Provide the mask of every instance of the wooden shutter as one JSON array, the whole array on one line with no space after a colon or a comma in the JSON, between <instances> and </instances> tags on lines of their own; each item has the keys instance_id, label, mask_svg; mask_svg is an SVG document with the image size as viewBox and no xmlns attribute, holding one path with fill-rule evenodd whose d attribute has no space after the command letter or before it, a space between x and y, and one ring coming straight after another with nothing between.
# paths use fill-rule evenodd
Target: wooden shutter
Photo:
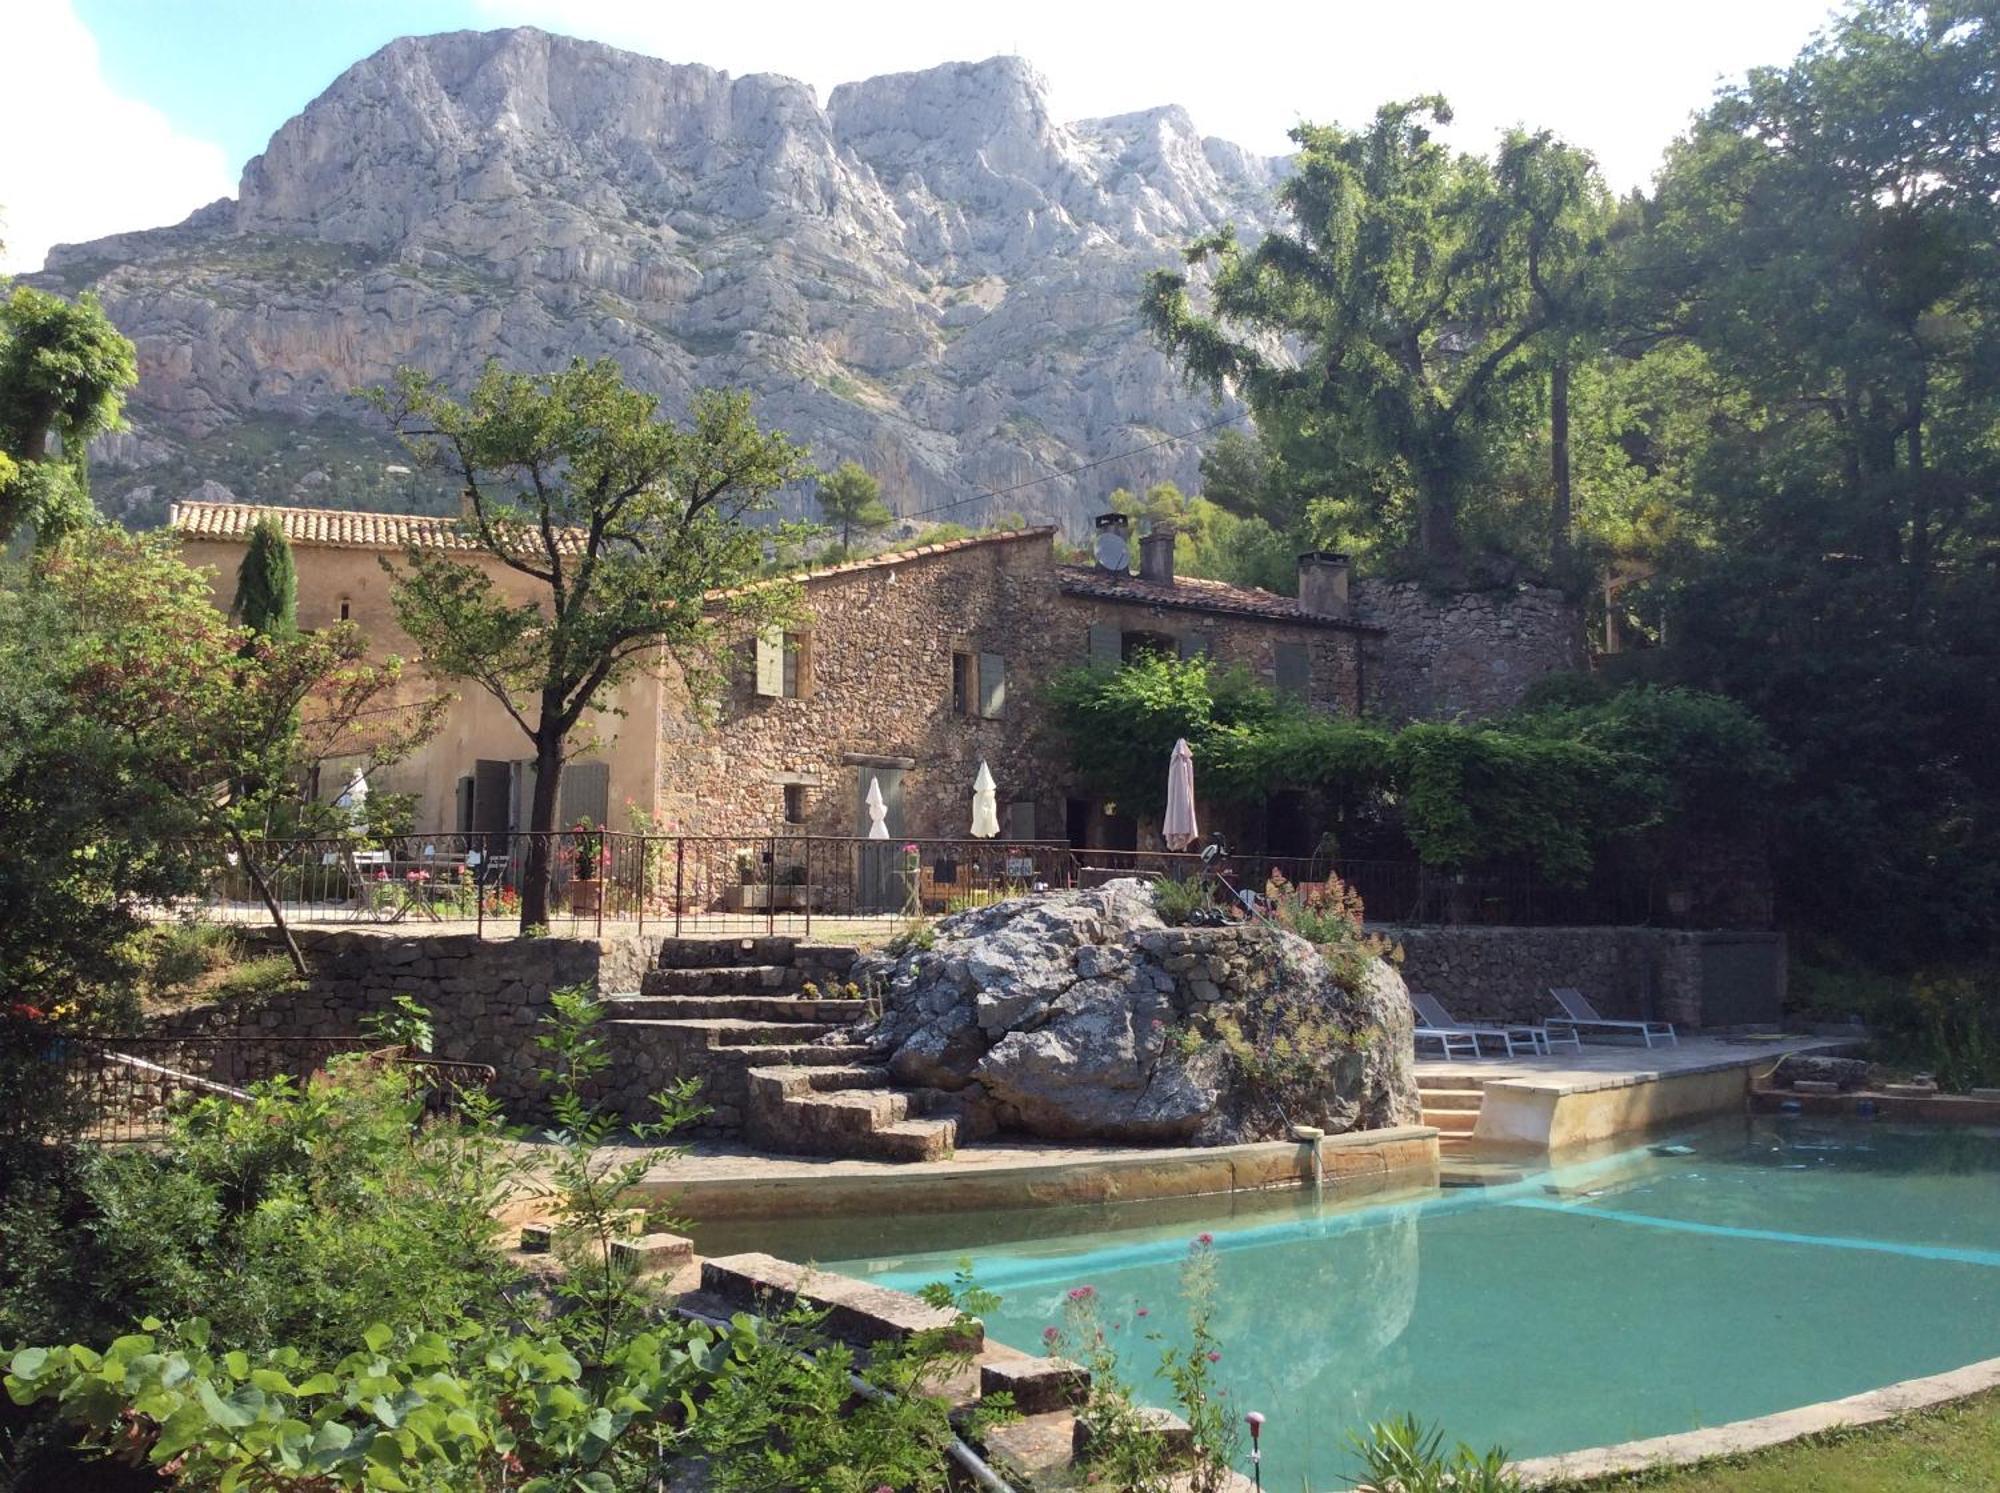
<instances>
[{"instance_id":1,"label":"wooden shutter","mask_svg":"<svg viewBox=\"0 0 2000 1493\"><path fill-rule=\"evenodd\" d=\"M794 694L800 698L808 698L813 694L815 686L814 634L809 631L787 635L787 646L794 656Z\"/></svg>"},{"instance_id":2,"label":"wooden shutter","mask_svg":"<svg viewBox=\"0 0 2000 1493\"><path fill-rule=\"evenodd\" d=\"M1280 641L1275 644L1274 653L1276 687L1279 692L1304 699L1310 696L1311 668L1309 648L1305 643Z\"/></svg>"},{"instance_id":3,"label":"wooden shutter","mask_svg":"<svg viewBox=\"0 0 2000 1493\"><path fill-rule=\"evenodd\" d=\"M1206 633L1197 632L1182 635L1179 639L1179 655L1183 660L1207 656L1211 653L1211 636Z\"/></svg>"},{"instance_id":4,"label":"wooden shutter","mask_svg":"<svg viewBox=\"0 0 2000 1493\"><path fill-rule=\"evenodd\" d=\"M608 817L609 785L609 766L603 761L582 761L566 764L561 777L556 829L567 829L586 817L594 826L605 827Z\"/></svg>"},{"instance_id":5,"label":"wooden shutter","mask_svg":"<svg viewBox=\"0 0 2000 1493\"><path fill-rule=\"evenodd\" d=\"M981 652L979 658L980 716L991 719L998 718L1003 714L1006 696L1004 660L999 654Z\"/></svg>"},{"instance_id":6,"label":"wooden shutter","mask_svg":"<svg viewBox=\"0 0 2000 1493\"><path fill-rule=\"evenodd\" d=\"M784 673L784 638L781 632L771 630L759 634L755 641L755 692L761 696L777 697L783 695Z\"/></svg>"},{"instance_id":7,"label":"wooden shutter","mask_svg":"<svg viewBox=\"0 0 2000 1493\"><path fill-rule=\"evenodd\" d=\"M1123 663L1122 634L1115 625L1104 623L1092 623L1088 631L1089 663L1094 666L1119 666Z\"/></svg>"}]
</instances>

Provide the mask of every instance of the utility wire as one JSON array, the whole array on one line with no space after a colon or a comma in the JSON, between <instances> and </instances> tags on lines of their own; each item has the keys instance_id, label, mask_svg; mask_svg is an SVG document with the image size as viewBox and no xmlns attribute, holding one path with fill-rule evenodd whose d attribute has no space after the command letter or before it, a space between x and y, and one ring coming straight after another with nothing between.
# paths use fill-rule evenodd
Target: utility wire
<instances>
[{"instance_id":1,"label":"utility wire","mask_svg":"<svg viewBox=\"0 0 2000 1493\"><path fill-rule=\"evenodd\" d=\"M922 518L974 502L1002 497L1044 483L1081 474L1094 468L1130 458L1161 447L1190 440L1214 430L1242 422L1251 416L1247 410L1201 426L1184 434L1168 436L1128 450L1089 461L1069 469L1056 471L1000 488L981 491L924 509L897 515L902 519Z\"/></svg>"}]
</instances>

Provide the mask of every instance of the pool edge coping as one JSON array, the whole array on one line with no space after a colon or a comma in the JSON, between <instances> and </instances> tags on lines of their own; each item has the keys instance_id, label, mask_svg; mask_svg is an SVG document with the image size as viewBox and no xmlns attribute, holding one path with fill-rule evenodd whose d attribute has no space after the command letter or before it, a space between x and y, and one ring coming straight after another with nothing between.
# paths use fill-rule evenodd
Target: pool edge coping
<instances>
[{"instance_id":1,"label":"pool edge coping","mask_svg":"<svg viewBox=\"0 0 2000 1493\"><path fill-rule=\"evenodd\" d=\"M1527 1487L1541 1488L1593 1483L1612 1476L1688 1467L1786 1445L1820 1433L1871 1427L2000 1389L2000 1357L1982 1360L1938 1374L1907 1379L1853 1395L1709 1427L1518 1461L1511 1468Z\"/></svg>"}]
</instances>

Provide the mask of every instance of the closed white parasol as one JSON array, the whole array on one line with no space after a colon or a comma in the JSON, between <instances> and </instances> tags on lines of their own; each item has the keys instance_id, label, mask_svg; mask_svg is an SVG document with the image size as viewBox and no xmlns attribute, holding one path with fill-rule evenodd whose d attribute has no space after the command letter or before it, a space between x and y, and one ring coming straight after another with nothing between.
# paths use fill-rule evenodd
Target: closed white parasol
<instances>
[{"instance_id":1,"label":"closed white parasol","mask_svg":"<svg viewBox=\"0 0 2000 1493\"><path fill-rule=\"evenodd\" d=\"M1000 828L997 815L996 785L986 761L982 760L975 781L973 793L973 809L970 833L975 838L994 838L999 834Z\"/></svg>"},{"instance_id":2,"label":"closed white parasol","mask_svg":"<svg viewBox=\"0 0 2000 1493\"><path fill-rule=\"evenodd\" d=\"M869 819L868 840L886 840L890 838L887 822L887 806L880 788L879 778L871 777L870 784L865 800L865 805Z\"/></svg>"},{"instance_id":3,"label":"closed white parasol","mask_svg":"<svg viewBox=\"0 0 2000 1493\"><path fill-rule=\"evenodd\" d=\"M335 800L335 806L358 814L364 807L369 792L369 788L364 771L357 767L354 771L347 785Z\"/></svg>"},{"instance_id":4,"label":"closed white parasol","mask_svg":"<svg viewBox=\"0 0 2000 1493\"><path fill-rule=\"evenodd\" d=\"M1194 799L1194 771L1191 750L1184 738L1176 742L1171 754L1166 809L1163 827L1163 841L1172 850L1183 851L1199 838Z\"/></svg>"}]
</instances>

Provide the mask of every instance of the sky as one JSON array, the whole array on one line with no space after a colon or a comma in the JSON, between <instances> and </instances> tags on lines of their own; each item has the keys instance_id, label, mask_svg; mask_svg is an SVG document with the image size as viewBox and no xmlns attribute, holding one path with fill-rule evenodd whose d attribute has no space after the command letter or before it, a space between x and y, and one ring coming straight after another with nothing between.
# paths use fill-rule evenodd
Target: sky
<instances>
[{"instance_id":1,"label":"sky","mask_svg":"<svg viewBox=\"0 0 2000 1493\"><path fill-rule=\"evenodd\" d=\"M1646 185L1665 147L1724 80L1791 58L1827 16L1827 0L1406 0L1267 0L1248 9L1013 0L1000 5L749 0L718 6L643 0L4 0L0 30L14 59L0 97L0 272L38 269L48 246L174 222L214 198L233 194L242 167L276 129L352 63L400 34L529 24L736 73L768 71L805 79L824 97L840 81L1011 52L1027 57L1048 81L1056 115L1070 120L1179 102L1203 131L1268 154L1287 150L1286 131L1300 119L1358 125L1384 100L1442 92L1456 109L1455 143L1484 151L1512 124L1546 127L1593 152L1614 189Z\"/></svg>"}]
</instances>

